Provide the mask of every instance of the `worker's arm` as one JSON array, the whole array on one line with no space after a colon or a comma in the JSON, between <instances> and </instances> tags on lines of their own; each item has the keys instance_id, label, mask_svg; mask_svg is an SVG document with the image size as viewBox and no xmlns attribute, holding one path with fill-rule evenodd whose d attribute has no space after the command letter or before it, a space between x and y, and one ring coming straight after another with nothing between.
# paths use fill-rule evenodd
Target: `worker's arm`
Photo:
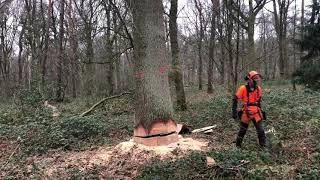
<instances>
[{"instance_id":1,"label":"worker's arm","mask_svg":"<svg viewBox=\"0 0 320 180\"><path fill-rule=\"evenodd\" d=\"M244 99L243 98L246 87L243 84L243 86L240 86L238 90L236 92L233 98L232 103L232 116L235 120L238 116L237 106L238 100Z\"/></svg>"}]
</instances>

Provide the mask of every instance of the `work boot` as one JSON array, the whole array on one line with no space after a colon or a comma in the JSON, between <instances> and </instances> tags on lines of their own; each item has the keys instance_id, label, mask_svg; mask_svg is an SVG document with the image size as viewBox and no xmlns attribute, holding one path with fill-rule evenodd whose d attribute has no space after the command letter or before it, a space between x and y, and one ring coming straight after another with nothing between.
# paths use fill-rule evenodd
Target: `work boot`
<instances>
[{"instance_id":1,"label":"work boot","mask_svg":"<svg viewBox=\"0 0 320 180\"><path fill-rule=\"evenodd\" d=\"M241 146L243 138L239 137L237 137L236 142L236 146L237 148L241 148Z\"/></svg>"},{"instance_id":2,"label":"work boot","mask_svg":"<svg viewBox=\"0 0 320 180\"><path fill-rule=\"evenodd\" d=\"M265 147L266 145L266 137L265 132L263 126L263 124L260 120L257 124L255 121L253 121L255 126L259 142L260 147Z\"/></svg>"}]
</instances>

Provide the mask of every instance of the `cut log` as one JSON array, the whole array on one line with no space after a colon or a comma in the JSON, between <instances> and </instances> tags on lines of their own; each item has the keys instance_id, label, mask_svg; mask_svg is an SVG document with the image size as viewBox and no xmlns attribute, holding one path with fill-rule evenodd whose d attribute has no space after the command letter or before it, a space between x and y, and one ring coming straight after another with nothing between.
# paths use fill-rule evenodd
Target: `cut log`
<instances>
[{"instance_id":1,"label":"cut log","mask_svg":"<svg viewBox=\"0 0 320 180\"><path fill-rule=\"evenodd\" d=\"M213 133L213 129L208 129L210 130L204 131L204 134L209 134Z\"/></svg>"},{"instance_id":2,"label":"cut log","mask_svg":"<svg viewBox=\"0 0 320 180\"><path fill-rule=\"evenodd\" d=\"M192 133L197 133L207 131L216 127L216 125L212 125L214 126L203 127L203 128L193 130Z\"/></svg>"}]
</instances>

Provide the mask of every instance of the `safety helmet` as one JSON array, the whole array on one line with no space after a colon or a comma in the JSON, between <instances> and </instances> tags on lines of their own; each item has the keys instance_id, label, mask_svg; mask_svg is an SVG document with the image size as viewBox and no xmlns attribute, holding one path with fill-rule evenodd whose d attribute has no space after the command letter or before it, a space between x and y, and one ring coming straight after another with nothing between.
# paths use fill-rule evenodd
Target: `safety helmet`
<instances>
[{"instance_id":1,"label":"safety helmet","mask_svg":"<svg viewBox=\"0 0 320 180\"><path fill-rule=\"evenodd\" d=\"M253 80L260 80L262 78L261 74L260 74L256 71L250 71L245 78L245 80L250 80L248 79Z\"/></svg>"}]
</instances>

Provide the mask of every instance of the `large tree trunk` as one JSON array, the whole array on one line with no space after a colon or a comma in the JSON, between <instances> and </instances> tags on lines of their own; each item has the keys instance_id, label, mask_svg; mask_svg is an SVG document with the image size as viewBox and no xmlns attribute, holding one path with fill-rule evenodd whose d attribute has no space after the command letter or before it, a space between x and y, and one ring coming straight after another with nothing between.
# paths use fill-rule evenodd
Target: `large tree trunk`
<instances>
[{"instance_id":1,"label":"large tree trunk","mask_svg":"<svg viewBox=\"0 0 320 180\"><path fill-rule=\"evenodd\" d=\"M181 111L186 109L186 101L182 76L181 69L181 64L179 60L179 49L177 35L177 13L178 3L177 5L178 0L171 0L170 17L169 27L170 29L170 38L172 57L172 61L173 77L176 90L176 93L177 105Z\"/></svg>"},{"instance_id":2,"label":"large tree trunk","mask_svg":"<svg viewBox=\"0 0 320 180\"><path fill-rule=\"evenodd\" d=\"M175 132L176 124L172 121L173 107L170 95L168 77L168 61L164 55L165 53L165 31L163 19L163 6L162 1L138 0L133 0L130 5L132 10L134 26L133 36L134 38L134 61L135 83L135 121L134 119L135 129L134 134L136 142L151 145L168 144L177 141L177 135ZM140 138L143 137L148 137L160 134L172 134L168 136L157 136L159 138L147 144L148 138ZM161 142L158 141L160 138L170 137ZM156 127L158 130L154 131Z\"/></svg>"}]
</instances>

